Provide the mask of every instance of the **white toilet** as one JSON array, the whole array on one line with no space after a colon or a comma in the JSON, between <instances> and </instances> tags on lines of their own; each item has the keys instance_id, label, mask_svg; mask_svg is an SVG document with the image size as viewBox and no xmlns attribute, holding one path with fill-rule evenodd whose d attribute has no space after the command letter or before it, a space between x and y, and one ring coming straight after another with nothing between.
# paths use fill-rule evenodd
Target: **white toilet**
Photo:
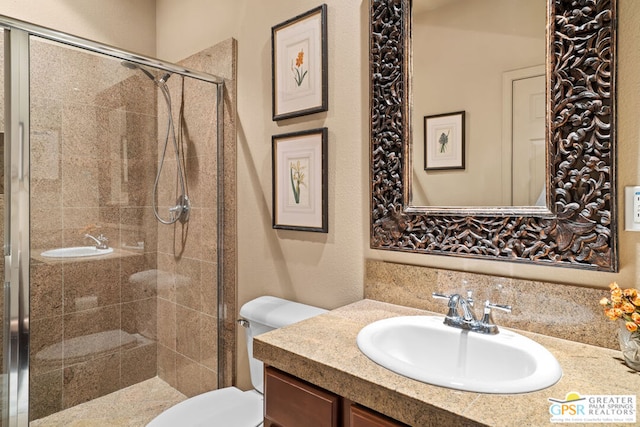
<instances>
[{"instance_id":1,"label":"white toilet","mask_svg":"<svg viewBox=\"0 0 640 427\"><path fill-rule=\"evenodd\" d=\"M241 323L245 328L251 378L255 390L243 391L235 387L230 387L209 392L190 398L166 410L148 424L147 427L196 427L200 426L215 427L253 427L262 426L263 418L263 363L254 358L252 349L253 337L271 330L292 324L326 312L326 310L270 296L263 296L250 301L243 305L240 311Z\"/></svg>"}]
</instances>

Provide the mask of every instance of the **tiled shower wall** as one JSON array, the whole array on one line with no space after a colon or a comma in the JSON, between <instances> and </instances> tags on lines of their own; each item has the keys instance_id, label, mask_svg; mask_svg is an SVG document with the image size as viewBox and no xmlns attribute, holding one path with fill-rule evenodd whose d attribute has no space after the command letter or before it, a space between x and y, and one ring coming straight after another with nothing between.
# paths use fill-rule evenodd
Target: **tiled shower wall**
<instances>
[{"instance_id":1,"label":"tiled shower wall","mask_svg":"<svg viewBox=\"0 0 640 427\"><path fill-rule=\"evenodd\" d=\"M218 369L217 298L218 240L216 219L217 211L217 157L215 117L215 87L196 80L183 80L172 77L168 82L171 91L176 124L182 126L182 145L186 154L187 184L192 204L189 222L172 226L159 225L158 240L158 277L173 277L173 281L165 285L158 281L158 375L188 397L217 388ZM184 66L213 74L225 78L224 121L224 169L225 173L224 222L224 269L225 305L235 308L235 193L232 189L235 173L235 72L236 42L231 38L180 62ZM161 212L167 212L167 207L175 203L175 193L161 193L160 198ZM225 345L225 361L232 360L235 346L233 340ZM167 152L167 162L170 170L175 170L176 159L172 152ZM163 99L158 99L158 110L161 117L166 108ZM232 375L232 365L225 363L225 379ZM160 125L159 141L164 142L164 130ZM182 107L184 119L182 124L177 115ZM225 332L225 339L233 338L234 334ZM192 127L190 123L207 124L201 127Z\"/></svg>"}]
</instances>

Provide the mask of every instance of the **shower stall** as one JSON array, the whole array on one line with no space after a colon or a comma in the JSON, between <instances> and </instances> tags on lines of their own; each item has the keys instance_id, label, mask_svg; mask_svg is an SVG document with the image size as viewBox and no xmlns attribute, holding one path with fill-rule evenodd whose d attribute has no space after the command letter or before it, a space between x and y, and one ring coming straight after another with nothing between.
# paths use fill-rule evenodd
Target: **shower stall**
<instances>
[{"instance_id":1,"label":"shower stall","mask_svg":"<svg viewBox=\"0 0 640 427\"><path fill-rule=\"evenodd\" d=\"M2 426L21 426L157 376L188 397L229 383L229 323L224 321L225 305L235 297L225 297L225 230L224 79L188 66L167 63L0 15L0 73L3 108L0 120L4 178L0 194L3 200L4 276L2 339Z\"/></svg>"}]
</instances>

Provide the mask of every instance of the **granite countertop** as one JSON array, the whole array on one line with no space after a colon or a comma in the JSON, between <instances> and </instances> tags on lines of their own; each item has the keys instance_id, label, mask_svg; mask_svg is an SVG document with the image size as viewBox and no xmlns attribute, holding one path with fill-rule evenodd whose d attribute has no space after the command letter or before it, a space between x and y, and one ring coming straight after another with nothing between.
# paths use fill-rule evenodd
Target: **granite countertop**
<instances>
[{"instance_id":1,"label":"granite countertop","mask_svg":"<svg viewBox=\"0 0 640 427\"><path fill-rule=\"evenodd\" d=\"M370 300L362 300L293 325L266 333L254 338L253 352L255 357L267 364L410 425L423 427L434 426L488 425L493 426L551 425L548 398L563 400L570 391L583 395L635 395L640 388L640 373L631 370L624 364L619 351L579 343L522 331L517 331L546 347L558 360L563 370L563 376L559 382L549 388L532 393L501 395L460 391L427 384L404 377L377 365L360 352L356 343L356 337L361 328L374 321L395 316L442 314Z\"/></svg>"}]
</instances>

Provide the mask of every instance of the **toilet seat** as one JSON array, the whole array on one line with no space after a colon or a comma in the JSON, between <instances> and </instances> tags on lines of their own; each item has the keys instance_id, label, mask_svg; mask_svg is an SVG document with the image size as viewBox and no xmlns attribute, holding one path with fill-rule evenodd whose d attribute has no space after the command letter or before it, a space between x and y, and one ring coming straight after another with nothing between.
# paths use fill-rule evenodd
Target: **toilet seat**
<instances>
[{"instance_id":1,"label":"toilet seat","mask_svg":"<svg viewBox=\"0 0 640 427\"><path fill-rule=\"evenodd\" d=\"M168 409L150 422L146 427L173 427L177 426L184 427L254 427L261 426L263 421L263 396L255 390L242 391L234 386L222 389L211 391L186 400Z\"/></svg>"}]
</instances>

